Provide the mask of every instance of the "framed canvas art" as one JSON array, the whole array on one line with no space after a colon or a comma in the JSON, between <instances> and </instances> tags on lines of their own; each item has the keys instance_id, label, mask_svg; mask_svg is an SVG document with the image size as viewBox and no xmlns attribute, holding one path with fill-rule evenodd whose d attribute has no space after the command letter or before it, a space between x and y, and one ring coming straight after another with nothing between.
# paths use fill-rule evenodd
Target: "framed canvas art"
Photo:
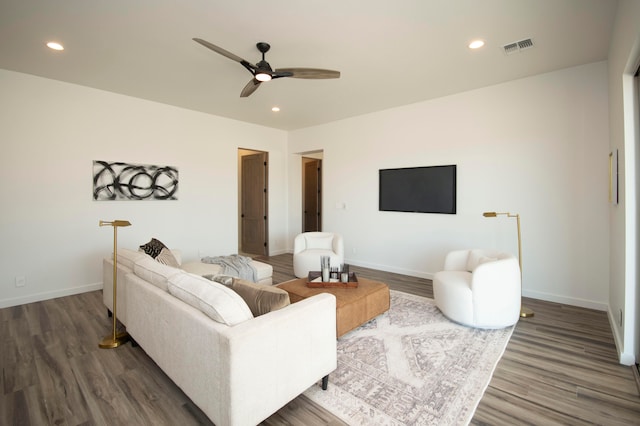
<instances>
[{"instance_id":1,"label":"framed canvas art","mask_svg":"<svg viewBox=\"0 0 640 426\"><path fill-rule=\"evenodd\" d=\"M132 164L121 162L110 162L93 160L93 199L97 201L114 200L178 200L178 171L176 167L168 166Z\"/></svg>"}]
</instances>

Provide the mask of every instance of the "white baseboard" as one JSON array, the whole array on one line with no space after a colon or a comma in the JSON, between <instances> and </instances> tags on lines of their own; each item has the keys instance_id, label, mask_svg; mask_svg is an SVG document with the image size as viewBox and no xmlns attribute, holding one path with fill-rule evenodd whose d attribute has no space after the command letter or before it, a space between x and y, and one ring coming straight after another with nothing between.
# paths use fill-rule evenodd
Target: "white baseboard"
<instances>
[{"instance_id":1,"label":"white baseboard","mask_svg":"<svg viewBox=\"0 0 640 426\"><path fill-rule=\"evenodd\" d=\"M523 297L527 297L540 300L564 304L602 311L608 311L608 305L604 303L585 299L563 296L555 294L535 291L523 291Z\"/></svg>"},{"instance_id":2,"label":"white baseboard","mask_svg":"<svg viewBox=\"0 0 640 426\"><path fill-rule=\"evenodd\" d=\"M103 289L103 282L98 283L88 284L83 286L63 289L47 292L33 294L22 297L0 300L0 308L4 308L42 301L62 297Z\"/></svg>"},{"instance_id":3,"label":"white baseboard","mask_svg":"<svg viewBox=\"0 0 640 426\"><path fill-rule=\"evenodd\" d=\"M614 340L618 354L619 359L619 363L623 365L634 365L636 361L635 355L631 352L625 350L623 342L623 338L620 334L621 330L621 327L615 326L616 322L616 317L610 309L608 309L607 312Z\"/></svg>"},{"instance_id":4,"label":"white baseboard","mask_svg":"<svg viewBox=\"0 0 640 426\"><path fill-rule=\"evenodd\" d=\"M288 253L292 253L292 251L285 249L281 249L279 250L274 250L270 251L269 256L274 256Z\"/></svg>"},{"instance_id":5,"label":"white baseboard","mask_svg":"<svg viewBox=\"0 0 640 426\"><path fill-rule=\"evenodd\" d=\"M349 259L345 259L345 263L352 265L363 267L376 270L400 274L415 277L423 278L432 280L434 274L422 271L418 271L394 267L386 265L375 264L356 260Z\"/></svg>"}]
</instances>

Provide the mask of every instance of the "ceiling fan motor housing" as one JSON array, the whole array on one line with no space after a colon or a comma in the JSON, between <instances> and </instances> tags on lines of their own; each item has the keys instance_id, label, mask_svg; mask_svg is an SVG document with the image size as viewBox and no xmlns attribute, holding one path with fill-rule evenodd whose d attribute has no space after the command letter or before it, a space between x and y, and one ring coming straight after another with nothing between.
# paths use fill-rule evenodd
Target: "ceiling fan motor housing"
<instances>
[{"instance_id":1,"label":"ceiling fan motor housing","mask_svg":"<svg viewBox=\"0 0 640 426\"><path fill-rule=\"evenodd\" d=\"M258 42L256 45L256 46L260 52L264 54L265 53L269 51L270 47L270 46L268 43L264 42Z\"/></svg>"}]
</instances>

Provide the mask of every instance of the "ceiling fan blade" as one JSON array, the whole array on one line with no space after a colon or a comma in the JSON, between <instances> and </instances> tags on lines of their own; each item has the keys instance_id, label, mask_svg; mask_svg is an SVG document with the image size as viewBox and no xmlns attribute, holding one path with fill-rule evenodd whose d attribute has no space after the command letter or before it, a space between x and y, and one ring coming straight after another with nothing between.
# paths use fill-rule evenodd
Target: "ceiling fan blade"
<instances>
[{"instance_id":1,"label":"ceiling fan blade","mask_svg":"<svg viewBox=\"0 0 640 426\"><path fill-rule=\"evenodd\" d=\"M247 84L243 89L240 95L240 97L247 97L257 90L257 89L261 83L261 82L257 80L255 78L251 80L247 83Z\"/></svg>"},{"instance_id":2,"label":"ceiling fan blade","mask_svg":"<svg viewBox=\"0 0 640 426\"><path fill-rule=\"evenodd\" d=\"M287 76L295 78L312 79L321 79L340 78L340 72L338 71L324 69L306 68L280 68L275 70L275 74L288 73L292 74Z\"/></svg>"},{"instance_id":3,"label":"ceiling fan blade","mask_svg":"<svg viewBox=\"0 0 640 426\"><path fill-rule=\"evenodd\" d=\"M249 62L240 57L232 53L205 40L198 38L193 38L193 40L202 45L212 50L217 53L222 55L230 59L240 63L247 63Z\"/></svg>"}]
</instances>

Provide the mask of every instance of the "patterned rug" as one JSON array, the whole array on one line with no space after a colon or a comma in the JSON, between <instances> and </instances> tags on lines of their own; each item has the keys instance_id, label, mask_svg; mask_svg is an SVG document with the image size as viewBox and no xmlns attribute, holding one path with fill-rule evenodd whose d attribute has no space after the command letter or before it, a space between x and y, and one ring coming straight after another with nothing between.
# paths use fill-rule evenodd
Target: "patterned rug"
<instances>
[{"instance_id":1,"label":"patterned rug","mask_svg":"<svg viewBox=\"0 0 640 426\"><path fill-rule=\"evenodd\" d=\"M513 327L497 330L484 330L465 327L449 321L440 313L433 300L391 290L391 310L339 338L338 343L338 369L330 374L328 391L322 391L318 385L310 388L303 394L351 425L465 425L469 423L512 334Z\"/></svg>"}]
</instances>

